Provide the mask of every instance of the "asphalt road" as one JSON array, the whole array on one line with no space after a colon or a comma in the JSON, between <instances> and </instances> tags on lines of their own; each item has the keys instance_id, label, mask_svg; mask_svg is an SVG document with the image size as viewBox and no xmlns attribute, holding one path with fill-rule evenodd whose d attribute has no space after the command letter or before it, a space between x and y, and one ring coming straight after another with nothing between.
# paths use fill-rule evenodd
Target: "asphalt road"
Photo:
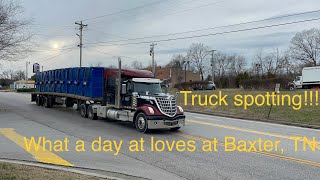
<instances>
[{"instance_id":1,"label":"asphalt road","mask_svg":"<svg viewBox=\"0 0 320 180\"><path fill-rule=\"evenodd\" d=\"M320 131L311 129L274 124L227 118L190 113L186 113L188 125L177 132L157 131L147 134L138 133L130 124L100 120L94 121L82 118L74 109L60 106L50 109L39 107L30 102L30 94L6 93L0 92L0 158L38 162L40 156L26 151L19 144L19 140L10 137L9 131L14 138L20 135L27 138L36 137L45 137L51 140L62 140L67 137L70 141L69 146L69 152L53 152L55 155L78 168L94 169L103 171L112 172L150 179L318 179L320 175L320 144L316 145L315 151L311 151L308 147L303 151L302 141L297 141L299 145L298 151L294 151L294 142L291 136L300 136L307 137L310 141L314 136L316 141L320 143ZM264 152L225 152L224 139L229 136L233 136L238 140L254 141L260 139L265 140L280 141L278 151ZM150 152L151 136L156 140L166 140L170 142L181 140L188 141L192 140L196 142L196 150L192 152L165 151L161 152ZM103 140L114 140L118 142L123 139L123 145L118 155L114 157L114 152L92 152L90 143L101 136ZM128 147L128 142L135 139L139 141L141 137L145 139L145 152L129 152ZM202 152L203 141L217 139L219 142L217 148L218 152ZM75 152L75 144L76 140L84 140L86 152Z\"/></svg>"}]
</instances>

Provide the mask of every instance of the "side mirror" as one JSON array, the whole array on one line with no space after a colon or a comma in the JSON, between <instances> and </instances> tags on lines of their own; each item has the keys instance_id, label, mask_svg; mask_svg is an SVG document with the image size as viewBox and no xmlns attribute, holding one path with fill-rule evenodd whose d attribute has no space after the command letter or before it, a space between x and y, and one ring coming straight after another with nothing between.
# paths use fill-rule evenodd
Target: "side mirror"
<instances>
[{"instance_id":1,"label":"side mirror","mask_svg":"<svg viewBox=\"0 0 320 180\"><path fill-rule=\"evenodd\" d=\"M122 84L121 90L121 94L123 94L123 95L127 93L127 85L126 84Z\"/></svg>"},{"instance_id":2,"label":"side mirror","mask_svg":"<svg viewBox=\"0 0 320 180\"><path fill-rule=\"evenodd\" d=\"M176 92L175 98L177 98L179 94L179 92Z\"/></svg>"}]
</instances>

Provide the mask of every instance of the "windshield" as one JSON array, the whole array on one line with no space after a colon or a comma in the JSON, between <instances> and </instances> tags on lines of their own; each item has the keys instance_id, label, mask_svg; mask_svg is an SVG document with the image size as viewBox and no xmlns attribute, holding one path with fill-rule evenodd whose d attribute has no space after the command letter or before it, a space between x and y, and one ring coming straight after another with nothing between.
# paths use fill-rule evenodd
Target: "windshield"
<instances>
[{"instance_id":1,"label":"windshield","mask_svg":"<svg viewBox=\"0 0 320 180\"><path fill-rule=\"evenodd\" d=\"M134 85L134 92L138 92L141 95L147 95L146 92L148 91L150 95L156 95L160 93L162 93L162 91L160 83L142 83L138 82L140 83L135 82Z\"/></svg>"}]
</instances>

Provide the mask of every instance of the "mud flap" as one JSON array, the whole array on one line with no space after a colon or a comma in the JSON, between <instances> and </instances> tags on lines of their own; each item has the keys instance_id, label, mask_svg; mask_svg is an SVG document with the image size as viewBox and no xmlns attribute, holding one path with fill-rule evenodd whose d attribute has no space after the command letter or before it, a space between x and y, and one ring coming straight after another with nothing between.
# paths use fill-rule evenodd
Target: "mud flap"
<instances>
[{"instance_id":1,"label":"mud flap","mask_svg":"<svg viewBox=\"0 0 320 180\"><path fill-rule=\"evenodd\" d=\"M35 102L37 97L37 94L31 94L31 102Z\"/></svg>"}]
</instances>

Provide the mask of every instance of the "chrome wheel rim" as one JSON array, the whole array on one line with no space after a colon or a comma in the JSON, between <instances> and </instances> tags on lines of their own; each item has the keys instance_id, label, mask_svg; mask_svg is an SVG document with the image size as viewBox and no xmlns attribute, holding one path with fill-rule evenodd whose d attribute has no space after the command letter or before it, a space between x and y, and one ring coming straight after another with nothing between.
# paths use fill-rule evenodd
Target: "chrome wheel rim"
<instances>
[{"instance_id":1,"label":"chrome wheel rim","mask_svg":"<svg viewBox=\"0 0 320 180\"><path fill-rule=\"evenodd\" d=\"M144 118L142 117L141 116L138 120L138 128L140 129L144 129L145 127L145 123L146 123Z\"/></svg>"}]
</instances>

